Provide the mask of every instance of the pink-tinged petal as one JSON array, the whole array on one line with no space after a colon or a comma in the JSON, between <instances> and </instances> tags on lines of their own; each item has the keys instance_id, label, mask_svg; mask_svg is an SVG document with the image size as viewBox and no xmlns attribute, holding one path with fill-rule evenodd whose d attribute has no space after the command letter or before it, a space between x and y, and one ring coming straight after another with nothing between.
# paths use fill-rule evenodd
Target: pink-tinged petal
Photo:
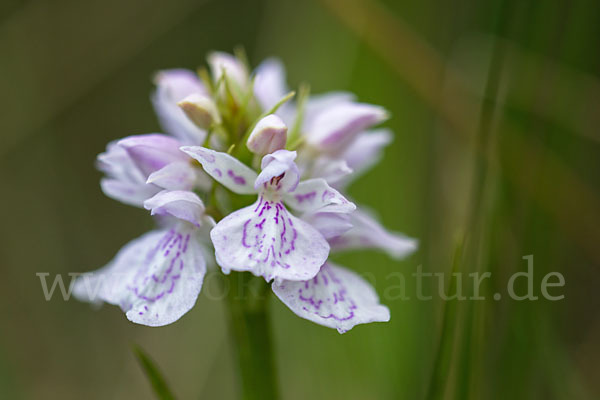
<instances>
[{"instance_id":1,"label":"pink-tinged petal","mask_svg":"<svg viewBox=\"0 0 600 400\"><path fill-rule=\"evenodd\" d=\"M156 171L149 175L146 183L155 185L168 190L191 190L196 186L199 180L198 175L199 169L195 168L187 161L181 161L177 162L173 162Z\"/></svg>"},{"instance_id":2,"label":"pink-tinged petal","mask_svg":"<svg viewBox=\"0 0 600 400\"><path fill-rule=\"evenodd\" d=\"M232 191L239 194L255 194L254 183L258 175L251 169L235 158L226 153L219 152L199 146L185 146L180 149L199 162L202 166L207 174Z\"/></svg>"},{"instance_id":3,"label":"pink-tinged petal","mask_svg":"<svg viewBox=\"0 0 600 400\"><path fill-rule=\"evenodd\" d=\"M345 213L323 212L319 212L302 215L302 219L307 222L320 232L326 240L340 236L352 228L352 224L350 220L350 215Z\"/></svg>"},{"instance_id":4,"label":"pink-tinged petal","mask_svg":"<svg viewBox=\"0 0 600 400\"><path fill-rule=\"evenodd\" d=\"M264 111L270 110L273 106L289 92L286 82L285 70L283 65L280 60L274 58L270 58L261 63L256 70L254 82L254 93L259 103Z\"/></svg>"},{"instance_id":5,"label":"pink-tinged petal","mask_svg":"<svg viewBox=\"0 0 600 400\"><path fill-rule=\"evenodd\" d=\"M127 204L140 207L143 205L143 201L157 193L160 189L154 185L149 185L145 183L145 176L131 158L127 151L116 142L110 142L107 147L107 151L99 155L97 161L97 167L106 174L106 178L101 179L101 187L103 191L107 196Z\"/></svg>"},{"instance_id":6,"label":"pink-tinged petal","mask_svg":"<svg viewBox=\"0 0 600 400\"><path fill-rule=\"evenodd\" d=\"M282 203L269 201L260 196L260 200L251 206L236 211L219 222L211 232L217 262L226 273L231 270L252 272L255 276L263 276L268 282L272 279L305 280L314 277L327 258L329 251L329 246L319 232L307 223L291 215Z\"/></svg>"},{"instance_id":7,"label":"pink-tinged petal","mask_svg":"<svg viewBox=\"0 0 600 400\"><path fill-rule=\"evenodd\" d=\"M299 180L299 171L297 166L294 161L297 155L296 151L278 150L273 153L264 156L261 162L261 171L254 184L255 190L262 190L269 189L284 192L292 191L297 187Z\"/></svg>"},{"instance_id":8,"label":"pink-tinged petal","mask_svg":"<svg viewBox=\"0 0 600 400\"><path fill-rule=\"evenodd\" d=\"M344 159L338 159L325 156L320 156L315 161L311 169L310 167L311 174L310 178L324 178L331 186L347 179L353 171Z\"/></svg>"},{"instance_id":9,"label":"pink-tinged petal","mask_svg":"<svg viewBox=\"0 0 600 400\"><path fill-rule=\"evenodd\" d=\"M197 76L192 71L181 69L174 69L172 70L165 70L158 73L155 78L157 88L152 97L153 104L161 124L166 132L180 139L183 144L197 144L202 143L207 133L194 124L185 114L180 108L177 103L192 94L207 95L207 91Z\"/></svg>"},{"instance_id":10,"label":"pink-tinged petal","mask_svg":"<svg viewBox=\"0 0 600 400\"><path fill-rule=\"evenodd\" d=\"M112 141L107 146L106 152L99 154L97 158L97 168L109 177L126 182L137 183L144 183L146 177L138 168L124 148L118 145L118 141Z\"/></svg>"},{"instance_id":11,"label":"pink-tinged petal","mask_svg":"<svg viewBox=\"0 0 600 400\"><path fill-rule=\"evenodd\" d=\"M356 206L345 198L341 193L329 186L325 180L320 178L301 181L292 193L286 193L284 199L285 203L295 210L305 213L318 212L350 213L356 209Z\"/></svg>"},{"instance_id":12,"label":"pink-tinged petal","mask_svg":"<svg viewBox=\"0 0 600 400\"><path fill-rule=\"evenodd\" d=\"M414 252L418 247L418 240L393 232L389 232L371 216L359 209L351 214L351 222L354 227L341 236L328 240L333 250L338 251L350 249L373 248L384 250L387 254L396 259L401 259Z\"/></svg>"},{"instance_id":13,"label":"pink-tinged petal","mask_svg":"<svg viewBox=\"0 0 600 400\"><path fill-rule=\"evenodd\" d=\"M297 315L303 318L324 326L337 329L341 333L347 332L356 325L374 322L387 322L390 318L389 309L379 303L379 299L373 287L357 274L349 270L327 262L313 279L302 282L285 281L273 283L272 288L277 297Z\"/></svg>"},{"instance_id":14,"label":"pink-tinged petal","mask_svg":"<svg viewBox=\"0 0 600 400\"><path fill-rule=\"evenodd\" d=\"M318 149L325 152L337 152L342 151L353 141L357 134L372 126L377 124L388 118L388 114L384 108L368 104L349 102L347 103L340 103L330 107L317 115L312 122L310 128L307 128L306 137L307 142Z\"/></svg>"},{"instance_id":15,"label":"pink-tinged petal","mask_svg":"<svg viewBox=\"0 0 600 400\"><path fill-rule=\"evenodd\" d=\"M380 160L382 155L383 149L392 142L393 134L387 129L380 129L360 133L344 152L341 156L355 173L350 176L354 179L366 171Z\"/></svg>"},{"instance_id":16,"label":"pink-tinged petal","mask_svg":"<svg viewBox=\"0 0 600 400\"><path fill-rule=\"evenodd\" d=\"M310 96L306 104L304 114L303 127L308 131L312 130L316 118L321 114L325 112L332 107L342 104L346 104L355 100L355 95L349 92L330 92L322 94Z\"/></svg>"},{"instance_id":17,"label":"pink-tinged petal","mask_svg":"<svg viewBox=\"0 0 600 400\"><path fill-rule=\"evenodd\" d=\"M178 226L168 230L150 232L132 241L121 249L107 266L93 273L85 274L76 280L73 293L79 300L94 302L105 302L120 306L132 322L149 326L163 326L176 321L194 306L206 272L206 265L200 244L195 235L195 230L182 226Z\"/></svg>"},{"instance_id":18,"label":"pink-tinged petal","mask_svg":"<svg viewBox=\"0 0 600 400\"><path fill-rule=\"evenodd\" d=\"M117 144L126 150L132 160L139 169L146 177L152 173L162 168L172 162L189 160L187 156L179 150L181 143L176 139L172 137L160 134L147 134L145 135L137 135L128 137L120 140Z\"/></svg>"},{"instance_id":19,"label":"pink-tinged petal","mask_svg":"<svg viewBox=\"0 0 600 400\"><path fill-rule=\"evenodd\" d=\"M200 226L204 215L205 207L201 199L194 193L190 191L172 191L164 190L144 202L144 208L151 211L151 215L169 215L174 217L191 223L196 226Z\"/></svg>"},{"instance_id":20,"label":"pink-tinged petal","mask_svg":"<svg viewBox=\"0 0 600 400\"><path fill-rule=\"evenodd\" d=\"M230 79L241 89L245 88L248 83L248 72L243 63L238 60L235 56L224 52L213 52L208 55L207 59L213 78L215 82L219 81L224 71L229 79Z\"/></svg>"},{"instance_id":21,"label":"pink-tinged petal","mask_svg":"<svg viewBox=\"0 0 600 400\"><path fill-rule=\"evenodd\" d=\"M287 133L288 129L285 123L274 113L263 118L258 122L248 138L247 145L248 149L254 153L263 156L284 148L287 140Z\"/></svg>"},{"instance_id":22,"label":"pink-tinged petal","mask_svg":"<svg viewBox=\"0 0 600 400\"><path fill-rule=\"evenodd\" d=\"M130 182L111 178L103 178L100 182L101 188L104 194L109 197L126 204L138 207L142 207L145 200L153 196L161 190L159 187L150 184Z\"/></svg>"}]
</instances>

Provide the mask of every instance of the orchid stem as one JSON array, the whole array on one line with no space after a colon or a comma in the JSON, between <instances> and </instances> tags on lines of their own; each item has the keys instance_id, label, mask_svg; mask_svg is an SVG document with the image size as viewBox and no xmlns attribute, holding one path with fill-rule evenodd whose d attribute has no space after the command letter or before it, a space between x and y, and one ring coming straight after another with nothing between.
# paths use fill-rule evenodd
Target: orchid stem
<instances>
[{"instance_id":1,"label":"orchid stem","mask_svg":"<svg viewBox=\"0 0 600 400\"><path fill-rule=\"evenodd\" d=\"M268 311L268 306L270 290L268 285L262 278L257 278L246 272L234 272L225 278L229 284L227 301L230 317L230 328L241 381L241 400L273 400L278 399L278 388L272 344Z\"/></svg>"}]
</instances>

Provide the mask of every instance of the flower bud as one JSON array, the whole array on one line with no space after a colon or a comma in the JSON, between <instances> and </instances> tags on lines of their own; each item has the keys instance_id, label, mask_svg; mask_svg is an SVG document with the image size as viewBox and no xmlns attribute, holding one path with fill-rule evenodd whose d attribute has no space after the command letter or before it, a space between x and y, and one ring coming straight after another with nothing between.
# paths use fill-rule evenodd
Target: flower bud
<instances>
[{"instance_id":1,"label":"flower bud","mask_svg":"<svg viewBox=\"0 0 600 400\"><path fill-rule=\"evenodd\" d=\"M240 89L244 89L248 83L248 78L249 74L245 65L234 56L230 54L222 52L212 52L207 58L208 63L214 80L216 83L221 77L224 71L228 78L232 80Z\"/></svg>"},{"instance_id":2,"label":"flower bud","mask_svg":"<svg viewBox=\"0 0 600 400\"><path fill-rule=\"evenodd\" d=\"M189 119L202 129L208 129L212 123L220 123L221 121L220 115L214 102L208 97L195 93L193 93L176 104L183 110Z\"/></svg>"},{"instance_id":3,"label":"flower bud","mask_svg":"<svg viewBox=\"0 0 600 400\"><path fill-rule=\"evenodd\" d=\"M248 138L247 145L248 149L254 153L260 155L270 154L277 150L283 149L285 146L287 138L287 127L283 121L274 113L263 118L258 122Z\"/></svg>"}]
</instances>

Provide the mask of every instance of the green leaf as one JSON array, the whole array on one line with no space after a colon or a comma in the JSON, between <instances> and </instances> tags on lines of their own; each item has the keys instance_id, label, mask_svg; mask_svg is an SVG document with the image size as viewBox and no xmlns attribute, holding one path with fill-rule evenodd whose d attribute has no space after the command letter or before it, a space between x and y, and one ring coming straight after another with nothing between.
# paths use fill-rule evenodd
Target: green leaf
<instances>
[{"instance_id":1,"label":"green leaf","mask_svg":"<svg viewBox=\"0 0 600 400\"><path fill-rule=\"evenodd\" d=\"M141 366L149 380L156 395L159 400L175 400L175 398L168 386L162 374L156 366L154 361L138 346L134 344L133 351Z\"/></svg>"}]
</instances>

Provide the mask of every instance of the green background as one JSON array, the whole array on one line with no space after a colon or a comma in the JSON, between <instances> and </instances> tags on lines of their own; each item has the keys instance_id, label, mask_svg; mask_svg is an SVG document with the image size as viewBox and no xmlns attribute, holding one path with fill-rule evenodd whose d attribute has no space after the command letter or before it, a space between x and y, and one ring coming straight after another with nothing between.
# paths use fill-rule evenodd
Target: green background
<instances>
[{"instance_id":1,"label":"green background","mask_svg":"<svg viewBox=\"0 0 600 400\"><path fill-rule=\"evenodd\" d=\"M400 263L369 250L335 257L339 263L368 275L392 313L391 323L360 326L343 335L298 318L274 298L271 308L281 392L284 399L591 399L600 397L600 295L600 191L600 4L591 1L475 0L438 1L274 0L261 1L123 0L4 0L0 5L0 247L0 399L105 399L152 398L150 387L132 353L132 344L139 344L154 358L179 398L235 399L238 388L223 302L214 299L217 288L209 280L195 308L177 323L159 329L132 325L117 307L106 306L97 311L78 301L44 300L37 272L61 273L90 271L106 264L122 245L152 227L147 212L122 205L102 195L93 161L111 139L160 130L149 100L152 73L162 68L202 66L206 52L243 46L254 66L267 56L278 56L286 63L290 85L309 82L314 93L343 89L355 92L360 100L388 107L395 138L382 162L350 188L353 199L376 210L387 227L420 239L420 251ZM488 301L414 300L415 282L410 276L420 264L426 272L491 271L493 277L482 289ZM560 301L491 300L491 293L505 293L510 274L527 269L523 256L534 254L534 285L537 296L544 273L562 272L567 285L550 292L566 296ZM394 272L405 274L408 300L396 299ZM423 291L435 294L437 282L429 279ZM453 265L453 253L462 242L463 253ZM520 282L516 292L523 293L527 286Z\"/></svg>"}]
</instances>

